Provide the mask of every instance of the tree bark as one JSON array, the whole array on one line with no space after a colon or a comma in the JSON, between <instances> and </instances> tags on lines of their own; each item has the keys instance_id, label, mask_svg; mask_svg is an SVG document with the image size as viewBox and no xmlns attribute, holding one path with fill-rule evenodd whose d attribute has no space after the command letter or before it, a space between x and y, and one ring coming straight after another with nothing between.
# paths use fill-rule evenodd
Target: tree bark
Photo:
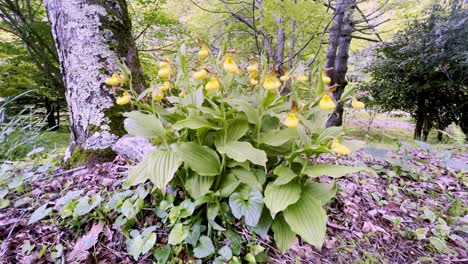
<instances>
[{"instance_id":1,"label":"tree bark","mask_svg":"<svg viewBox=\"0 0 468 264\"><path fill-rule=\"evenodd\" d=\"M65 156L66 161L75 153L85 151L89 153L100 153L110 149L120 136L124 134L123 123L123 117L120 112L124 109L114 104L114 96L109 88L104 84L104 80L114 72L118 70L117 62L124 61L133 70L134 80L138 87L143 87L141 80L141 69L133 39L131 35L131 25L125 0L75 0L71 1L55 0L45 0L44 2L52 28L53 35L58 52L65 85L65 94L69 110L70 120L71 141Z\"/></svg>"},{"instance_id":2,"label":"tree bark","mask_svg":"<svg viewBox=\"0 0 468 264\"><path fill-rule=\"evenodd\" d=\"M340 35L338 41L338 48L335 59L335 74L334 79L335 77L336 90L332 93L337 103L336 109L334 111L327 121L327 126L341 126L343 121L343 104L341 100L341 96L347 84L346 78L346 74L348 69L347 65L349 56L349 50L352 37L351 38L352 30L352 16L354 11L355 5L355 0L345 0L341 3L343 4L344 14L342 20Z\"/></svg>"}]
</instances>

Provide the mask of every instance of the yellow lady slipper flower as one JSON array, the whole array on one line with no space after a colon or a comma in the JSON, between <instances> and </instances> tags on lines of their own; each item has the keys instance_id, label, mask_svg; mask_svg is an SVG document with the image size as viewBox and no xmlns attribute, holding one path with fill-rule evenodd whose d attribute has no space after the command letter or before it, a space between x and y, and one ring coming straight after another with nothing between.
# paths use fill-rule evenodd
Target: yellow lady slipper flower
<instances>
[{"instance_id":1,"label":"yellow lady slipper flower","mask_svg":"<svg viewBox=\"0 0 468 264\"><path fill-rule=\"evenodd\" d=\"M158 75L162 78L165 79L169 79L171 77L172 73L172 69L169 67L167 68L162 68L158 71Z\"/></svg>"},{"instance_id":2,"label":"yellow lady slipper flower","mask_svg":"<svg viewBox=\"0 0 468 264\"><path fill-rule=\"evenodd\" d=\"M123 81L120 75L117 74L113 74L110 78L109 76L104 82L106 82L104 83L110 86L116 86L122 83L123 83Z\"/></svg>"},{"instance_id":3,"label":"yellow lady slipper flower","mask_svg":"<svg viewBox=\"0 0 468 264\"><path fill-rule=\"evenodd\" d=\"M167 81L165 82L164 82L162 86L158 89L160 89L160 91L165 92L169 90L171 86L171 83Z\"/></svg>"},{"instance_id":4,"label":"yellow lady slipper flower","mask_svg":"<svg viewBox=\"0 0 468 264\"><path fill-rule=\"evenodd\" d=\"M219 89L220 88L220 84L218 80L219 79L212 77L214 78L211 78L209 82L205 85L205 89L209 92L213 92Z\"/></svg>"},{"instance_id":5,"label":"yellow lady slipper flower","mask_svg":"<svg viewBox=\"0 0 468 264\"><path fill-rule=\"evenodd\" d=\"M116 103L119 105L125 105L129 103L130 103L131 99L131 97L129 93L128 92L124 92L122 96L117 98L116 99Z\"/></svg>"},{"instance_id":6,"label":"yellow lady slipper flower","mask_svg":"<svg viewBox=\"0 0 468 264\"><path fill-rule=\"evenodd\" d=\"M306 75L302 74L298 76L297 75L297 80L301 82L305 82L308 81L308 77Z\"/></svg>"},{"instance_id":7,"label":"yellow lady slipper flower","mask_svg":"<svg viewBox=\"0 0 468 264\"><path fill-rule=\"evenodd\" d=\"M281 82L276 78L277 77L273 75L271 76L266 78L264 82L263 83L263 88L268 91L278 90L281 86Z\"/></svg>"},{"instance_id":8,"label":"yellow lady slipper flower","mask_svg":"<svg viewBox=\"0 0 468 264\"><path fill-rule=\"evenodd\" d=\"M336 108L336 105L334 101L329 94L325 94L322 98L319 103L320 108L324 110L332 110Z\"/></svg>"},{"instance_id":9,"label":"yellow lady slipper flower","mask_svg":"<svg viewBox=\"0 0 468 264\"><path fill-rule=\"evenodd\" d=\"M350 149L344 145L338 142L338 140L335 140L332 144L332 151L338 154L343 155L348 155L350 153Z\"/></svg>"},{"instance_id":10,"label":"yellow lady slipper flower","mask_svg":"<svg viewBox=\"0 0 468 264\"><path fill-rule=\"evenodd\" d=\"M281 81L286 82L290 80L290 76L286 74L280 77L280 79Z\"/></svg>"},{"instance_id":11,"label":"yellow lady slipper flower","mask_svg":"<svg viewBox=\"0 0 468 264\"><path fill-rule=\"evenodd\" d=\"M247 70L251 75L256 76L256 75L258 71L258 65L259 64L255 63L250 65L247 67Z\"/></svg>"},{"instance_id":12,"label":"yellow lady slipper flower","mask_svg":"<svg viewBox=\"0 0 468 264\"><path fill-rule=\"evenodd\" d=\"M154 89L152 94L153 96L153 100L157 101L159 102L160 100L161 102L164 97L164 93L161 90L157 89Z\"/></svg>"},{"instance_id":13,"label":"yellow lady slipper flower","mask_svg":"<svg viewBox=\"0 0 468 264\"><path fill-rule=\"evenodd\" d=\"M209 55L209 51L208 48L204 47L203 47L198 51L198 55L200 58L204 58L208 56Z\"/></svg>"},{"instance_id":14,"label":"yellow lady slipper flower","mask_svg":"<svg viewBox=\"0 0 468 264\"><path fill-rule=\"evenodd\" d=\"M239 72L239 68L238 66L234 60L231 56L227 56L225 60L223 65L226 72L233 74L237 74Z\"/></svg>"},{"instance_id":15,"label":"yellow lady slipper flower","mask_svg":"<svg viewBox=\"0 0 468 264\"><path fill-rule=\"evenodd\" d=\"M159 63L159 67L162 68L170 68L170 66L169 62L165 61L160 61Z\"/></svg>"},{"instance_id":16,"label":"yellow lady slipper flower","mask_svg":"<svg viewBox=\"0 0 468 264\"><path fill-rule=\"evenodd\" d=\"M286 118L283 123L285 125L289 128L296 128L299 124L299 119L297 118L295 113L289 113L289 114Z\"/></svg>"},{"instance_id":17,"label":"yellow lady slipper flower","mask_svg":"<svg viewBox=\"0 0 468 264\"><path fill-rule=\"evenodd\" d=\"M258 85L259 81L255 79L250 79L250 84L254 86Z\"/></svg>"},{"instance_id":18,"label":"yellow lady slipper flower","mask_svg":"<svg viewBox=\"0 0 468 264\"><path fill-rule=\"evenodd\" d=\"M196 71L193 75L194 79L199 80L204 80L207 76L208 73L206 69L202 69L198 71Z\"/></svg>"},{"instance_id":19,"label":"yellow lady slipper flower","mask_svg":"<svg viewBox=\"0 0 468 264\"><path fill-rule=\"evenodd\" d=\"M365 105L363 102L359 101L355 98L354 99L353 97L352 102L351 104L353 108L358 109L362 109L366 106Z\"/></svg>"},{"instance_id":20,"label":"yellow lady slipper flower","mask_svg":"<svg viewBox=\"0 0 468 264\"><path fill-rule=\"evenodd\" d=\"M322 76L322 81L325 85L329 86L331 82L331 78L326 75L323 73Z\"/></svg>"}]
</instances>

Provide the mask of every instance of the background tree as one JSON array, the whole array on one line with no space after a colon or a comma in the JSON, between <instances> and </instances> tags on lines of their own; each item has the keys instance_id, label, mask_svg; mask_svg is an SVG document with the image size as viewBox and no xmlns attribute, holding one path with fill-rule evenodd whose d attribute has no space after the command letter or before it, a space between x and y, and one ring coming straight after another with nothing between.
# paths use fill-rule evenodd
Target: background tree
<instances>
[{"instance_id":1,"label":"background tree","mask_svg":"<svg viewBox=\"0 0 468 264\"><path fill-rule=\"evenodd\" d=\"M63 96L64 90L62 76L60 70L58 57L54 47L52 36L50 32L50 27L45 19L45 11L40 0L20 0L16 1L8 0L0 0L0 30L14 35L23 43L29 57L28 60L23 53L23 49L18 42L14 41L3 42L5 48L14 48L19 52L15 59L10 58L4 66L9 65L17 70L11 72L10 78L15 78L13 73L17 73L16 77L20 77L19 74L20 61L29 61L26 63L34 63L36 69L28 69L22 80L28 79L28 73L39 70L41 76L30 81L39 85L36 86L31 83L29 89L36 89L43 101L42 104L46 109L47 119L49 128L58 128L60 107L63 102ZM13 82L10 86L7 93L11 95L17 94L27 86L18 87ZM13 92L15 87L20 89L16 89L16 93Z\"/></svg>"},{"instance_id":2,"label":"background tree","mask_svg":"<svg viewBox=\"0 0 468 264\"><path fill-rule=\"evenodd\" d=\"M46 0L45 2L59 56L65 84L65 92L70 114L71 141L65 158L72 157L72 163L75 158L82 157L83 151L92 155L109 153L110 148L120 135L124 134L123 125L123 118L120 112L122 108L114 104L114 96L103 81L118 69L118 62L123 61L129 66L133 73L133 81L136 88L141 91L143 87L141 68L137 52L132 36L131 22L129 17L125 0L113 1L102 1L84 0L74 1Z\"/></svg>"},{"instance_id":3,"label":"background tree","mask_svg":"<svg viewBox=\"0 0 468 264\"><path fill-rule=\"evenodd\" d=\"M468 12L455 1L454 5L445 7L435 6L430 14L423 18L412 21L405 30L397 34L392 42L386 43L377 48L375 60L369 69L371 79L367 86L375 100L385 110L393 110L398 109L408 112L415 118L416 122L414 137L426 140L431 128L435 127L442 130L453 122L459 124L464 131L468 131L467 117L468 109L468 62L467 58L468 50Z\"/></svg>"}]
</instances>

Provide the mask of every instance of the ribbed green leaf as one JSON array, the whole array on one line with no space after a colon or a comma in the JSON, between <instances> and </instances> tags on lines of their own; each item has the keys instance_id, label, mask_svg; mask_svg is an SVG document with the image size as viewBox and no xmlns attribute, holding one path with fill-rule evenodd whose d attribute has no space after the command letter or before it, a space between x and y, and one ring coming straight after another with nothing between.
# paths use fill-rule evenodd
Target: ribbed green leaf
<instances>
[{"instance_id":1,"label":"ribbed green leaf","mask_svg":"<svg viewBox=\"0 0 468 264\"><path fill-rule=\"evenodd\" d=\"M372 174L376 174L373 170L367 167L361 166L353 167L344 165L324 164L315 165L306 167L303 173L308 176L314 178L321 176L329 176L335 178L341 177L345 175L350 173L354 173L364 171L368 172Z\"/></svg>"},{"instance_id":2,"label":"ribbed green leaf","mask_svg":"<svg viewBox=\"0 0 468 264\"><path fill-rule=\"evenodd\" d=\"M244 168L236 168L231 170L231 172L240 182L245 184L249 186L250 187L257 189L261 191L263 190L261 183L258 180L256 176L253 172L249 171Z\"/></svg>"},{"instance_id":3,"label":"ribbed green leaf","mask_svg":"<svg viewBox=\"0 0 468 264\"><path fill-rule=\"evenodd\" d=\"M267 159L266 153L262 150L256 149L248 142L231 141L233 142L229 142L223 146L220 146L217 148L220 153L225 154L229 157L239 162L243 162L247 160L251 161L253 163L258 165L265 166Z\"/></svg>"},{"instance_id":4,"label":"ribbed green leaf","mask_svg":"<svg viewBox=\"0 0 468 264\"><path fill-rule=\"evenodd\" d=\"M300 199L301 193L301 187L299 184L292 182L286 184L277 186L272 183L269 183L265 190L265 197L264 201L267 208L269 209L273 219L277 213L282 211L286 209L290 205L296 203Z\"/></svg>"},{"instance_id":5,"label":"ribbed green leaf","mask_svg":"<svg viewBox=\"0 0 468 264\"><path fill-rule=\"evenodd\" d=\"M199 144L192 142L184 142L177 144L176 150L178 154L186 164L193 170L199 174L203 176L215 176L219 174L220 170L220 161L218 156L216 152L208 147L199 145Z\"/></svg>"},{"instance_id":6,"label":"ribbed green leaf","mask_svg":"<svg viewBox=\"0 0 468 264\"><path fill-rule=\"evenodd\" d=\"M274 185L281 185L289 183L292 180L297 177L297 174L289 168L283 165L279 165L281 166L277 166L274 170L273 173L279 177L274 181Z\"/></svg>"},{"instance_id":7,"label":"ribbed green leaf","mask_svg":"<svg viewBox=\"0 0 468 264\"><path fill-rule=\"evenodd\" d=\"M195 129L204 128L218 129L215 125L210 122L203 117L197 116L193 117L188 117L187 119L176 122L173 126L174 129L179 130L183 128L187 128L197 130Z\"/></svg>"},{"instance_id":8,"label":"ribbed green leaf","mask_svg":"<svg viewBox=\"0 0 468 264\"><path fill-rule=\"evenodd\" d=\"M263 198L261 194L258 190L254 189L248 195L248 197L244 197L239 193L236 192L231 195L229 199L229 205L231 209L234 216L238 219L244 216L245 218L245 222L247 225L254 226L258 223L262 212L263 206Z\"/></svg>"},{"instance_id":9,"label":"ribbed green leaf","mask_svg":"<svg viewBox=\"0 0 468 264\"><path fill-rule=\"evenodd\" d=\"M280 215L275 218L272 227L274 235L274 239L277 246L281 253L283 253L289 250L294 242L296 238L296 233L294 233L284 219L282 215Z\"/></svg>"},{"instance_id":10,"label":"ribbed green leaf","mask_svg":"<svg viewBox=\"0 0 468 264\"><path fill-rule=\"evenodd\" d=\"M273 221L270 214L268 210L264 208L261 215L260 219L256 226L249 226L249 228L262 238L267 240L268 236L268 231L269 231Z\"/></svg>"},{"instance_id":11,"label":"ribbed green leaf","mask_svg":"<svg viewBox=\"0 0 468 264\"><path fill-rule=\"evenodd\" d=\"M228 102L231 106L237 110L245 113L247 117L249 123L254 124L257 126L259 126L261 122L260 116L258 114L255 108L249 103L245 101L237 99L233 99L228 101Z\"/></svg>"},{"instance_id":12,"label":"ribbed green leaf","mask_svg":"<svg viewBox=\"0 0 468 264\"><path fill-rule=\"evenodd\" d=\"M316 140L316 143L319 144L325 142L325 141L333 139L338 136L342 134L343 130L342 127L341 127L331 126L333 127L329 127L322 131Z\"/></svg>"},{"instance_id":13,"label":"ribbed green leaf","mask_svg":"<svg viewBox=\"0 0 468 264\"><path fill-rule=\"evenodd\" d=\"M286 128L288 129L283 129L276 131L270 131L261 135L260 140L261 143L272 146L280 146L291 140L299 137L299 133L298 133L297 129L291 128Z\"/></svg>"},{"instance_id":14,"label":"ribbed green leaf","mask_svg":"<svg viewBox=\"0 0 468 264\"><path fill-rule=\"evenodd\" d=\"M165 132L164 127L160 120L152 114L145 114L141 112L137 111L134 111L123 114L126 118L124 122L124 126L128 133L131 135L141 136L150 139L160 136L164 136Z\"/></svg>"},{"instance_id":15,"label":"ribbed green leaf","mask_svg":"<svg viewBox=\"0 0 468 264\"><path fill-rule=\"evenodd\" d=\"M289 225L292 231L301 236L303 240L319 249L321 248L325 238L326 226L327 219L326 212L322 207L322 202L314 197L314 196L307 192L302 192L301 197L298 202L288 207L284 212L284 218Z\"/></svg>"},{"instance_id":16,"label":"ribbed green leaf","mask_svg":"<svg viewBox=\"0 0 468 264\"><path fill-rule=\"evenodd\" d=\"M216 142L216 146L220 146L224 144L224 142L236 141L243 137L249 129L249 125L246 119L234 119L229 121L227 128L217 131Z\"/></svg>"},{"instance_id":17,"label":"ribbed green leaf","mask_svg":"<svg viewBox=\"0 0 468 264\"><path fill-rule=\"evenodd\" d=\"M157 150L150 153L149 159L149 165L150 179L154 185L164 193L165 193L167 184L171 181L179 167L181 163L176 154L168 150Z\"/></svg>"},{"instance_id":18,"label":"ribbed green leaf","mask_svg":"<svg viewBox=\"0 0 468 264\"><path fill-rule=\"evenodd\" d=\"M134 186L144 182L149 179L150 174L149 171L148 166L150 158L149 157L151 156L149 152L141 162L134 166L129 170L127 179L125 183L126 186Z\"/></svg>"},{"instance_id":19,"label":"ribbed green leaf","mask_svg":"<svg viewBox=\"0 0 468 264\"><path fill-rule=\"evenodd\" d=\"M329 201L335 197L337 192L337 188L336 183L331 184L327 183L317 183L313 182L315 183L309 183L303 188L303 192L307 192L309 193L324 204L328 203Z\"/></svg>"},{"instance_id":20,"label":"ribbed green leaf","mask_svg":"<svg viewBox=\"0 0 468 264\"><path fill-rule=\"evenodd\" d=\"M208 192L214 181L215 177L205 176L201 176L197 174L192 174L194 175L189 176L186 181L185 183L185 187L191 196L196 199L208 193Z\"/></svg>"},{"instance_id":21,"label":"ribbed green leaf","mask_svg":"<svg viewBox=\"0 0 468 264\"><path fill-rule=\"evenodd\" d=\"M220 191L220 195L223 197L227 197L238 187L240 183L238 179L232 174L228 174L224 176L221 182L221 185L219 189Z\"/></svg>"}]
</instances>

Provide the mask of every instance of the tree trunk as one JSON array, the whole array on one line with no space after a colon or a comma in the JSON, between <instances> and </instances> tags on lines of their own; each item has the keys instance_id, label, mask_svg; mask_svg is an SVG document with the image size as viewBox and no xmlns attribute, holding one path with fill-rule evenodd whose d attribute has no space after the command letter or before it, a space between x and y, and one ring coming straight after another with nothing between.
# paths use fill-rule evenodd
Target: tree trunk
<instances>
[{"instance_id":1,"label":"tree trunk","mask_svg":"<svg viewBox=\"0 0 468 264\"><path fill-rule=\"evenodd\" d=\"M414 133L414 139L421 139L422 135L422 131L423 129L425 112L424 107L424 98L418 97L416 113L416 123Z\"/></svg>"},{"instance_id":2,"label":"tree trunk","mask_svg":"<svg viewBox=\"0 0 468 264\"><path fill-rule=\"evenodd\" d=\"M124 132L123 125L123 117L120 112L125 109L114 104L114 96L103 81L115 71L119 71L117 62L124 61L133 70L134 80L138 87L143 87L141 80L141 69L131 32L131 25L125 0L75 0L71 1L55 0L44 0L59 56L65 85L65 94L69 109L70 121L71 141L65 156L66 161L76 155L82 157L83 152L89 154L110 152L111 147Z\"/></svg>"},{"instance_id":3,"label":"tree trunk","mask_svg":"<svg viewBox=\"0 0 468 264\"><path fill-rule=\"evenodd\" d=\"M333 93L336 102L336 108L327 121L327 127L334 126L341 126L343 121L343 104L340 99L343 92L347 84L346 77L349 54L349 50L351 42L352 26L352 18L355 7L355 0L343 0L338 2L336 10L340 12L335 15L341 17L341 22L337 20L333 23L337 23L340 28L338 35L338 40L337 44L335 43L336 39L336 35L330 36L330 42L336 47L333 47L329 50L327 50L327 69L334 67L335 70L328 70L329 77L332 79L331 85L336 85L336 89ZM338 32L334 32L335 35ZM339 10L341 8L344 10ZM335 54L328 54L333 53Z\"/></svg>"},{"instance_id":4,"label":"tree trunk","mask_svg":"<svg viewBox=\"0 0 468 264\"><path fill-rule=\"evenodd\" d=\"M58 130L58 126L56 122L55 115L56 108L53 103L52 104L49 98L45 96L44 99L45 106L46 110L46 114L47 124L48 129L54 131Z\"/></svg>"}]
</instances>

